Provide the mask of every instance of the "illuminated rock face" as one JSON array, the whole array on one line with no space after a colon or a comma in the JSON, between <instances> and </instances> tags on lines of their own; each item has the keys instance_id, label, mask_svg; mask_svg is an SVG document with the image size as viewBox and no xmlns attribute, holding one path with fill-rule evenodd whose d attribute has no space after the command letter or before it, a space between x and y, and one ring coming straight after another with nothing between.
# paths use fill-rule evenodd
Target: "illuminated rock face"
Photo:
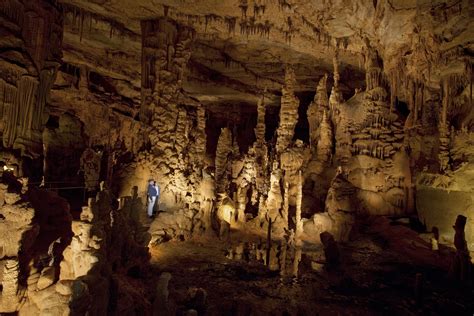
<instances>
[{"instance_id":1,"label":"illuminated rock face","mask_svg":"<svg viewBox=\"0 0 474 316\"><path fill-rule=\"evenodd\" d=\"M69 312L103 314L112 307L118 314L130 312L126 302L136 301L141 312L148 313L152 305L122 277L147 267L148 255L145 246L166 241L218 236L227 241L233 230L263 237L271 224L273 239L290 236L295 246L303 240L319 244L321 234L330 233L336 241L346 241L358 231L355 223L365 216L418 217L428 230L436 227L444 240L451 242L454 233L451 227L459 213L468 217L465 232L469 248L474 247L472 197L474 114L472 103L472 11L467 0L448 4L425 1L329 1L278 1L251 5L245 1L185 1L170 8L165 1L99 1L5 0L0 5L0 171L14 171L23 184L0 183L0 284L0 312L64 314ZM155 178L161 190L155 219L145 219L147 182ZM122 304L107 292L113 290L127 299ZM55 193L34 190L38 185ZM102 180L110 189L97 188Z\"/></svg>"},{"instance_id":2,"label":"illuminated rock face","mask_svg":"<svg viewBox=\"0 0 474 316\"><path fill-rule=\"evenodd\" d=\"M2 23L2 37L6 40L0 44L8 50L13 46L24 50L24 53L12 54L10 59L5 55L10 62L4 62L1 66L0 88L2 92L0 95L2 130L3 147L8 148L20 149L25 156L36 157L42 154L41 139L41 132L44 127L45 119L44 112L50 89L54 81L56 72L62 58L61 45L63 36L62 27L62 15L58 6L45 2L15 1L4 1L1 10L9 23Z\"/></svg>"},{"instance_id":3,"label":"illuminated rock face","mask_svg":"<svg viewBox=\"0 0 474 316\"><path fill-rule=\"evenodd\" d=\"M126 302L112 302L117 299L109 294L115 290L126 296L135 294L126 289L129 285L124 273L130 269L147 269L149 255L146 246L150 239L148 234L141 231L141 223L131 215L141 210L136 208L141 205L136 196L128 199L118 211L111 206L110 192L103 188L96 197L89 199L89 206L84 206L79 220L72 220L68 202L53 193L43 190L23 191L27 194L20 196L21 186L14 177L8 177L9 181L1 183L0 199L2 204L0 230L2 241L0 257L2 292L0 296L0 311L5 312L17 312L31 315L50 314L89 313L106 314L112 303L117 311L124 312L137 307L145 312L151 308L145 298L135 298L135 305L131 306ZM118 287L117 282L122 283L122 287Z\"/></svg>"}]
</instances>

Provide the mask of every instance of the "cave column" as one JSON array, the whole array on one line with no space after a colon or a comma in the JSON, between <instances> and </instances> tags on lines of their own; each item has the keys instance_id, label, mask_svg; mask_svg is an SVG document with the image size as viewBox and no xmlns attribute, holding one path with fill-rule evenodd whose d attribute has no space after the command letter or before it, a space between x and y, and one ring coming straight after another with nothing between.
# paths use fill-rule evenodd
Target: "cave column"
<instances>
[{"instance_id":1,"label":"cave column","mask_svg":"<svg viewBox=\"0 0 474 316\"><path fill-rule=\"evenodd\" d=\"M296 79L295 74L292 68L287 67L285 71L285 79L282 91L280 114L280 122L277 131L277 139L276 148L278 153L285 151L292 143L296 124L298 120L299 99L295 96L294 91L296 84Z\"/></svg>"},{"instance_id":2,"label":"cave column","mask_svg":"<svg viewBox=\"0 0 474 316\"><path fill-rule=\"evenodd\" d=\"M153 165L163 167L150 169L152 177L157 177L160 185L167 188L164 193L174 195L175 203L182 204L188 191L192 194L193 201L198 195L193 184L185 174L189 169L193 169L188 161L192 163L194 159L188 159L186 148L189 146L189 134L190 118L188 110L178 104L186 74L187 65L191 55L191 49L195 33L193 29L182 25L166 17L162 17L157 19L141 21L142 49L142 67L140 120L144 123L151 126L148 136L150 140ZM200 174L192 177L200 178ZM202 136L200 146L202 151Z\"/></svg>"}]
</instances>

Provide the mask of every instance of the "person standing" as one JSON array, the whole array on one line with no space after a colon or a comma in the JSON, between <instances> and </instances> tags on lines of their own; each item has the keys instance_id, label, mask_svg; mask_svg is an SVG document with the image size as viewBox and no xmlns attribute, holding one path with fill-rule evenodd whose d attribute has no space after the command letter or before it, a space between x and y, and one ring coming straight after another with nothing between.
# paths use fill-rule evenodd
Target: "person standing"
<instances>
[{"instance_id":1,"label":"person standing","mask_svg":"<svg viewBox=\"0 0 474 316\"><path fill-rule=\"evenodd\" d=\"M158 191L156 185L155 187L155 182L154 180L150 180L149 182L147 194L148 196L148 202L147 213L149 218L152 218L154 206L157 199Z\"/></svg>"}]
</instances>

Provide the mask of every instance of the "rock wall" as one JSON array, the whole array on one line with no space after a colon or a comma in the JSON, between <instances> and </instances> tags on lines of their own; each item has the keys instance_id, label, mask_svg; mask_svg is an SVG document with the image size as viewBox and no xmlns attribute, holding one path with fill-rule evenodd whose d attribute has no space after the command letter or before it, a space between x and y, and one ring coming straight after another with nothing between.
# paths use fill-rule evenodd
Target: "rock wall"
<instances>
[{"instance_id":1,"label":"rock wall","mask_svg":"<svg viewBox=\"0 0 474 316\"><path fill-rule=\"evenodd\" d=\"M21 315L58 314L119 314L139 311L143 313L150 313L155 290L144 280L149 278L148 266L149 256L147 246L150 238L135 215L142 211L143 205L136 195L124 198L120 209L113 209L110 193L104 187L96 197L89 200L89 206L84 206L79 220L72 220L67 201L52 192L34 189L29 190L8 172L3 174L3 179L0 185L0 235L3 241L0 256L0 282L2 290L0 294L0 312L5 313L17 312Z\"/></svg>"},{"instance_id":2,"label":"rock wall","mask_svg":"<svg viewBox=\"0 0 474 316\"><path fill-rule=\"evenodd\" d=\"M0 86L0 117L3 148L21 149L22 155L36 158L41 155L42 150L41 141L41 133L45 120L45 107L49 97L49 91L54 80L57 69L60 65L62 36L62 15L57 3L46 1L24 1L13 0L3 2L0 8L2 12L2 42Z\"/></svg>"}]
</instances>

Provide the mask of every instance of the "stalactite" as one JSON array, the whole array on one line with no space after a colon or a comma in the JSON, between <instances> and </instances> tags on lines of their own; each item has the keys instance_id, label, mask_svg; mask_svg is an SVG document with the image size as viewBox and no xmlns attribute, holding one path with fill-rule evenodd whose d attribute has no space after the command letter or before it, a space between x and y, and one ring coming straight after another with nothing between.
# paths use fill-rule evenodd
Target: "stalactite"
<instances>
[{"instance_id":1,"label":"stalactite","mask_svg":"<svg viewBox=\"0 0 474 316\"><path fill-rule=\"evenodd\" d=\"M0 101L2 102L3 112L3 120L5 124L3 135L3 143L4 147L10 147L14 140L16 131L17 121L18 119L16 106L17 92L17 88L14 86L9 84L2 80L1 79L0 84L3 91L3 97Z\"/></svg>"},{"instance_id":2,"label":"stalactite","mask_svg":"<svg viewBox=\"0 0 474 316\"><path fill-rule=\"evenodd\" d=\"M393 112L395 108L395 104L398 93L398 87L399 81L397 77L397 75L395 71L392 71L389 76L390 90L390 112Z\"/></svg>"},{"instance_id":3,"label":"stalactite","mask_svg":"<svg viewBox=\"0 0 474 316\"><path fill-rule=\"evenodd\" d=\"M265 13L266 6L263 4L264 5L260 5L256 3L254 3L253 12L253 16L255 17Z\"/></svg>"},{"instance_id":4,"label":"stalactite","mask_svg":"<svg viewBox=\"0 0 474 316\"><path fill-rule=\"evenodd\" d=\"M56 70L54 69L45 69L40 72L39 84L38 88L37 93L36 107L33 116L32 129L36 130L40 130L42 127L42 120L43 114L49 95L49 93L54 82Z\"/></svg>"},{"instance_id":5,"label":"stalactite","mask_svg":"<svg viewBox=\"0 0 474 316\"><path fill-rule=\"evenodd\" d=\"M279 8L280 10L287 11L291 11L292 7L290 3L289 3L285 0L278 0Z\"/></svg>"},{"instance_id":6,"label":"stalactite","mask_svg":"<svg viewBox=\"0 0 474 316\"><path fill-rule=\"evenodd\" d=\"M3 137L3 143L5 147L11 147L18 136L29 136L33 120L34 105L36 94L38 84L36 80L30 77L24 76L18 83L18 87L15 94L12 105L7 110L7 115L5 115L5 121L6 125ZM10 99L13 96L9 96ZM8 94L12 92L11 90Z\"/></svg>"},{"instance_id":7,"label":"stalactite","mask_svg":"<svg viewBox=\"0 0 474 316\"><path fill-rule=\"evenodd\" d=\"M235 17L227 17L227 15L224 19L224 23L228 26L227 27L228 34L235 33L235 29L237 18Z\"/></svg>"},{"instance_id":8,"label":"stalactite","mask_svg":"<svg viewBox=\"0 0 474 316\"><path fill-rule=\"evenodd\" d=\"M221 21L219 20L223 19L219 16L214 14L207 14L209 15L205 15L205 32L207 29L207 27L209 23Z\"/></svg>"},{"instance_id":9,"label":"stalactite","mask_svg":"<svg viewBox=\"0 0 474 316\"><path fill-rule=\"evenodd\" d=\"M378 58L378 52L367 43L367 46L365 60L366 78L367 92L381 85L381 70Z\"/></svg>"},{"instance_id":10,"label":"stalactite","mask_svg":"<svg viewBox=\"0 0 474 316\"><path fill-rule=\"evenodd\" d=\"M80 38L80 42L82 42L83 33L84 19L84 12L81 8L80 10L80 19L79 24L80 22L79 28Z\"/></svg>"},{"instance_id":11,"label":"stalactite","mask_svg":"<svg viewBox=\"0 0 474 316\"><path fill-rule=\"evenodd\" d=\"M239 9L240 7L242 19L246 19L247 17L248 4L247 0L240 0Z\"/></svg>"},{"instance_id":12,"label":"stalactite","mask_svg":"<svg viewBox=\"0 0 474 316\"><path fill-rule=\"evenodd\" d=\"M29 137L31 133L31 128L32 128L35 110L35 106L36 96L38 85L38 81L30 77L23 77L19 84L18 88L17 101L18 115L20 119L18 129L18 135Z\"/></svg>"},{"instance_id":13,"label":"stalactite","mask_svg":"<svg viewBox=\"0 0 474 316\"><path fill-rule=\"evenodd\" d=\"M24 8L23 4L17 1L7 0L3 1L2 0L2 4L0 7L0 12L4 14L6 16L17 25L23 25L23 16L25 11Z\"/></svg>"}]
</instances>

